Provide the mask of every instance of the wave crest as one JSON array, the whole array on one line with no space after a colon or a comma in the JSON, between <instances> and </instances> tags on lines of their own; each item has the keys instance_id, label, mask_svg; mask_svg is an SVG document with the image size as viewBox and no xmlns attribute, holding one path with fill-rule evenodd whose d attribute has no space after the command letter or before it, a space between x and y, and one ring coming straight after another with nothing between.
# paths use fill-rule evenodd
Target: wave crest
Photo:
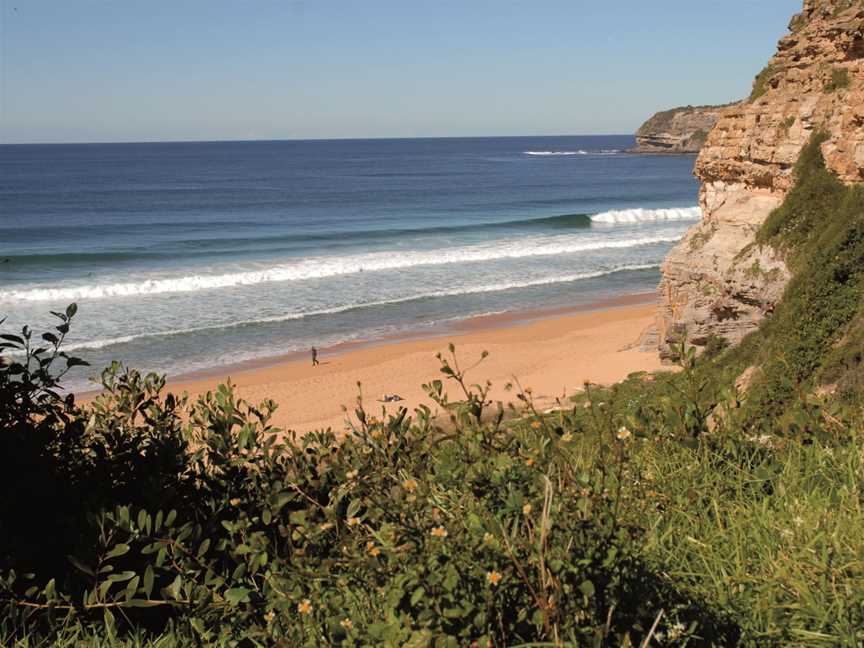
<instances>
[{"instance_id":1,"label":"wave crest","mask_svg":"<svg viewBox=\"0 0 864 648\"><path fill-rule=\"evenodd\" d=\"M67 351L98 350L111 346L129 343L140 339L159 338L244 327L254 325L284 322L319 316L330 315L370 308L374 308L430 299L496 292L563 283L569 283L611 275L623 272L655 269L660 267L656 264L636 264L618 266L602 270L549 277L519 282L506 282L481 286L474 286L417 294L393 299L351 303L335 307L239 321L229 323L154 332L74 343L66 345Z\"/></svg>"},{"instance_id":2,"label":"wave crest","mask_svg":"<svg viewBox=\"0 0 864 648\"><path fill-rule=\"evenodd\" d=\"M701 216L701 211L699 207L689 207L685 208L672 208L650 209L639 208L622 210L614 210L590 216L590 220L594 223L611 224L626 224L650 222L699 220Z\"/></svg>"},{"instance_id":3,"label":"wave crest","mask_svg":"<svg viewBox=\"0 0 864 648\"><path fill-rule=\"evenodd\" d=\"M433 266L559 255L608 249L623 249L678 241L681 233L669 231L643 237L595 240L580 236L551 236L510 239L490 244L484 244L444 250L418 250L395 254L388 251L336 257L318 257L256 270L249 270L218 274L201 274L143 279L138 281L75 286L60 288L36 287L20 290L0 291L0 302L71 301L172 293L184 293L276 282L312 280L359 273L406 269L422 266Z\"/></svg>"},{"instance_id":4,"label":"wave crest","mask_svg":"<svg viewBox=\"0 0 864 648\"><path fill-rule=\"evenodd\" d=\"M526 151L522 152L526 155L537 156L562 156L585 155L589 155L588 151L582 150L575 151Z\"/></svg>"}]
</instances>

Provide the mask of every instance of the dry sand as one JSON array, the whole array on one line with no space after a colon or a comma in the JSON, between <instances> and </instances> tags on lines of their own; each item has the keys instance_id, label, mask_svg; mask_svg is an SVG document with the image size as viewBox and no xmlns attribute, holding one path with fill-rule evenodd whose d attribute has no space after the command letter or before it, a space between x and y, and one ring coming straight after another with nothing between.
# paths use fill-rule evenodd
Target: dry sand
<instances>
[{"instance_id":1,"label":"dry sand","mask_svg":"<svg viewBox=\"0 0 864 648\"><path fill-rule=\"evenodd\" d=\"M270 398L280 404L273 421L278 427L302 432L329 427L339 432L345 429L344 405L353 411L357 396L357 382L361 382L367 411L380 413L382 406L392 413L402 404L412 410L422 402L437 410L420 386L437 378L443 379L435 353L447 350L448 342L455 344L460 363L465 367L477 361L484 349L490 354L469 376L472 382L493 381L492 400L516 401L514 392L505 390L505 385L516 377L523 388L531 387L539 408L554 406L556 397L568 396L580 390L585 380L606 385L624 378L632 372L657 370L661 368L656 352L640 351L636 344L641 334L652 322L656 307L643 294L596 305L600 309L554 316L546 313L543 320L515 323L512 317L488 317L475 319L444 335L419 339L390 340L368 345L353 345L320 351L321 365L312 368L309 356L295 357L268 366L240 367L199 378L168 381L171 391L187 391L193 396L211 389L230 378L243 398L255 402ZM385 405L377 402L384 393L401 395L405 401ZM448 391L455 395L451 380Z\"/></svg>"}]
</instances>

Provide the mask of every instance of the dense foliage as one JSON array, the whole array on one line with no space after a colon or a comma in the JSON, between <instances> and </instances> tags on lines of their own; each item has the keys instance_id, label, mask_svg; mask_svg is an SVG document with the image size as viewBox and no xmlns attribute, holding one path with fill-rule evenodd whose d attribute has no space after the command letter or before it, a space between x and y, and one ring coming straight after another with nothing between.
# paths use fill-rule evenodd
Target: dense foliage
<instances>
[{"instance_id":1,"label":"dense foliage","mask_svg":"<svg viewBox=\"0 0 864 648\"><path fill-rule=\"evenodd\" d=\"M503 425L501 412L485 423L483 387L470 387L455 357L443 361L443 373L465 389L462 400L450 400L440 380L426 388L452 418L442 428L424 410L379 420L357 405L355 433L340 443L328 432L280 443L267 423L273 404L252 406L236 398L229 385L192 403L163 393L163 379L112 366L102 374L105 393L83 409L56 396L31 410L21 409L3 435L14 445L39 429L44 435L39 473L7 472L4 502L12 514L3 518L2 630L4 639L29 645L88 637L135 641L163 636L178 644L391 645L511 645L538 640L570 645L635 643L652 632L656 641L670 627L681 636L727 637L736 631L691 597L682 595L661 571L649 569L638 550L647 530L639 521L640 499L623 491L640 481L632 463L630 431L613 428L605 408L577 417L562 414L556 421L537 415L514 426ZM44 362L45 375L20 374L37 357L25 349L24 360L3 369L0 387L40 391L53 366ZM21 485L43 480L54 483L55 503L43 498L29 518L18 518L34 503Z\"/></svg>"},{"instance_id":2,"label":"dense foliage","mask_svg":"<svg viewBox=\"0 0 864 648\"><path fill-rule=\"evenodd\" d=\"M442 378L424 386L442 414L426 409L378 417L357 400L352 433L340 440L330 431L298 436L271 428L272 402L250 405L226 385L194 401L165 392L165 379L114 365L102 372L103 394L83 406L58 389L61 377L82 362L61 351L76 307L57 314L58 327L36 338L30 329L0 337L0 444L7 460L0 481L0 646L434 646L861 645L864 641L864 569L862 357L863 193L844 186L825 169L817 136L798 161L796 189L766 223L757 242L784 250L795 273L782 303L760 330L733 349L713 339L701 356L681 345L679 373L636 375L608 389L588 385L580 396L550 414L535 411L530 391L516 394L523 407L518 418L488 402L488 384L469 384L482 365L462 369L453 349L442 360ZM734 384L748 366L755 369L746 392Z\"/></svg>"}]
</instances>

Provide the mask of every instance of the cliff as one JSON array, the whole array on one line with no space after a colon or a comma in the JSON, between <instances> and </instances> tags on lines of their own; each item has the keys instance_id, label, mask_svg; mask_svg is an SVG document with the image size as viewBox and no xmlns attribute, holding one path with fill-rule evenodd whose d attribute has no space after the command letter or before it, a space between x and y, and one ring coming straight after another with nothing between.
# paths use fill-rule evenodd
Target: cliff
<instances>
[{"instance_id":1,"label":"cliff","mask_svg":"<svg viewBox=\"0 0 864 648\"><path fill-rule=\"evenodd\" d=\"M793 169L801 151L816 130L828 135L820 147L827 169L847 184L864 180L864 2L860 0L805 0L803 11L790 21L790 33L780 40L776 54L755 79L750 99L725 109L707 138L696 163L695 174L701 183L699 200L703 217L671 252L662 266L658 328L661 356L671 357L674 341L684 335L690 344L703 345L715 334L737 343L775 308L791 275L782 251L756 244L756 234L770 213L780 205L795 181Z\"/></svg>"},{"instance_id":2,"label":"cliff","mask_svg":"<svg viewBox=\"0 0 864 648\"><path fill-rule=\"evenodd\" d=\"M697 154L705 142L708 132L713 128L726 106L684 106L656 113L636 131L637 146L631 152L642 153Z\"/></svg>"}]
</instances>

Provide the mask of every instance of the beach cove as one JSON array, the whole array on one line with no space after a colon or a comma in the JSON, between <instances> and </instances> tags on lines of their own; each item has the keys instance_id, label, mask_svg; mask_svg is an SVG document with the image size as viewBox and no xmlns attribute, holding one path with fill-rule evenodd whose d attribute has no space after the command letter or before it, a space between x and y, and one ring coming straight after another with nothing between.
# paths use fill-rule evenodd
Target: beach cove
<instances>
[{"instance_id":1,"label":"beach cove","mask_svg":"<svg viewBox=\"0 0 864 648\"><path fill-rule=\"evenodd\" d=\"M638 342L644 331L653 323L656 308L651 294L639 294L596 303L563 312L520 314L519 318L494 316L469 320L448 331L418 338L408 337L349 344L321 350L321 365L313 368L308 354L295 354L258 363L214 370L204 375L169 378L168 390L188 393L193 398L230 379L242 397L253 403L272 398L279 406L271 423L284 430L309 431L330 428L340 433L346 429L345 407L352 412L356 405L359 381L368 413L380 414L382 408L390 414L405 406L411 412L421 404L437 409L422 389L423 383L442 378L436 353L447 353L448 344L454 344L462 367L475 364L485 349L490 355L468 375L471 382L493 381L490 400L517 403L516 390L505 387L517 379L522 388L531 388L537 409L548 410L583 388L584 381L608 385L634 372L662 369L656 352L640 350ZM379 402L384 394L397 394L405 400L389 403Z\"/></svg>"}]
</instances>

